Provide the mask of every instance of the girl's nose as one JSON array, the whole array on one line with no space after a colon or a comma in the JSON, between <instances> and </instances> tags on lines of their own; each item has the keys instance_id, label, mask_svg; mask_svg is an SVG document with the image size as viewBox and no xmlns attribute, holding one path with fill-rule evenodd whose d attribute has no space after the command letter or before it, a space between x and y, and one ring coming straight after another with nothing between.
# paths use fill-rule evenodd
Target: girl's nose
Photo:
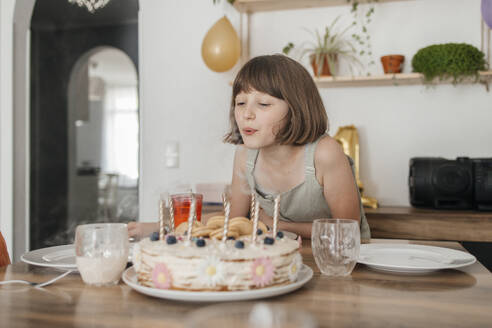
<instances>
[{"instance_id":1,"label":"girl's nose","mask_svg":"<svg viewBox=\"0 0 492 328\"><path fill-rule=\"evenodd\" d=\"M244 118L247 119L253 119L255 118L255 114L253 108L250 106L246 106L245 110L244 111Z\"/></svg>"}]
</instances>

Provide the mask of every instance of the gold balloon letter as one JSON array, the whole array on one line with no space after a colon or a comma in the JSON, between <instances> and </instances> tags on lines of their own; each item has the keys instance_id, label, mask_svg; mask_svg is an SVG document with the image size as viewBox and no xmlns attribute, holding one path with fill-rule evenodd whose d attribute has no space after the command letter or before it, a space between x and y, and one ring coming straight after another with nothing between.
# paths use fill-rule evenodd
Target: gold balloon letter
<instances>
[{"instance_id":1,"label":"gold balloon letter","mask_svg":"<svg viewBox=\"0 0 492 328\"><path fill-rule=\"evenodd\" d=\"M206 65L212 70L216 72L223 72L232 68L236 63L240 57L241 47L239 38L229 20L224 16L213 25L207 33L202 44L202 57Z\"/></svg>"}]
</instances>

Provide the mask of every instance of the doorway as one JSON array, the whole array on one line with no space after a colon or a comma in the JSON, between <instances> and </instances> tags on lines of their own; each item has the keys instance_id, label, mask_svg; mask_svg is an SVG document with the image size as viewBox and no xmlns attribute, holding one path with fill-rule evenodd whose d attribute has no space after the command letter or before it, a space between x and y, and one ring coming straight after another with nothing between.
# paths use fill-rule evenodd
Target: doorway
<instances>
[{"instance_id":1,"label":"doorway","mask_svg":"<svg viewBox=\"0 0 492 328\"><path fill-rule=\"evenodd\" d=\"M31 22L30 54L29 181L29 249L36 249L44 247L72 243L76 225L91 222L125 222L136 218L138 211L138 146L139 135L138 68L138 0L114 0L94 13L67 1L54 1L38 0L34 5Z\"/></svg>"}]
</instances>

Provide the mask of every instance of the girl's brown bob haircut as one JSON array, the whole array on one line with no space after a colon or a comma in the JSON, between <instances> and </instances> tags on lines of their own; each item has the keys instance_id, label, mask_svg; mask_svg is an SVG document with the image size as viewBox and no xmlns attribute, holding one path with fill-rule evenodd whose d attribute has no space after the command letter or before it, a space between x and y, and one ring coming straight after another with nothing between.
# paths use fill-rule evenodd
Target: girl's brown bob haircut
<instances>
[{"instance_id":1,"label":"girl's brown bob haircut","mask_svg":"<svg viewBox=\"0 0 492 328\"><path fill-rule=\"evenodd\" d=\"M284 55L277 54L255 57L248 61L241 69L234 80L230 110L230 119L231 129L224 137L224 142L235 144L243 144L243 140L236 122L234 113L235 109L235 98L241 92L249 92L254 89L287 102L289 108L284 125L277 134L276 140L279 144L288 145L302 145L314 142L328 130L328 118L323 103L313 79L305 68L298 62Z\"/></svg>"}]
</instances>

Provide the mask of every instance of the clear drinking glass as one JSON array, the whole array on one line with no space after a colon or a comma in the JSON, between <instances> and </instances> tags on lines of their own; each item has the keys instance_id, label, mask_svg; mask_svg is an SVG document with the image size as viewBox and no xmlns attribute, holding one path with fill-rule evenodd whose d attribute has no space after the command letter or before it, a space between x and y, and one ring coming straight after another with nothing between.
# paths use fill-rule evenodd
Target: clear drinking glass
<instances>
[{"instance_id":1,"label":"clear drinking glass","mask_svg":"<svg viewBox=\"0 0 492 328\"><path fill-rule=\"evenodd\" d=\"M344 219L318 219L313 221L312 230L312 234L311 241L313 254L317 265L321 272L326 275L331 276L341 277L350 275L358 259L360 248L360 230L358 222L354 220Z\"/></svg>"},{"instance_id":2,"label":"clear drinking glass","mask_svg":"<svg viewBox=\"0 0 492 328\"><path fill-rule=\"evenodd\" d=\"M105 223L101 224L77 225L75 239L76 264L83 280L87 284L100 286L113 285L118 283L122 273L126 266L129 248L127 225L122 223Z\"/></svg>"}]
</instances>

